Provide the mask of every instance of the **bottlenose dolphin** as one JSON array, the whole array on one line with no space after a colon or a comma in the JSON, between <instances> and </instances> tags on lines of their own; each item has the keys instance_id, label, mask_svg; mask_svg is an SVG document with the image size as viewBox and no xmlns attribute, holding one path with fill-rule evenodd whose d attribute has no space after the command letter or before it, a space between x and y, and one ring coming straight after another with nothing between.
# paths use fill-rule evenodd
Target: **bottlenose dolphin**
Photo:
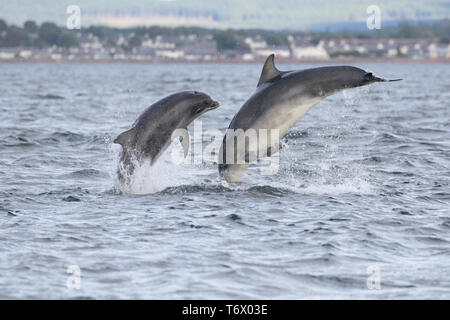
<instances>
[{"instance_id":1,"label":"bottlenose dolphin","mask_svg":"<svg viewBox=\"0 0 450 320\"><path fill-rule=\"evenodd\" d=\"M119 168L119 177L122 181L125 175L130 175L134 172L135 164L144 159L150 159L152 166L175 137L179 137L184 150L184 156L187 156L190 142L187 127L193 120L202 114L219 106L219 103L213 100L205 93L194 91L183 91L168 96L156 102L145 110L134 123L132 128L120 134L113 142L122 145L122 150L120 162L123 168Z\"/></svg>"},{"instance_id":2,"label":"bottlenose dolphin","mask_svg":"<svg viewBox=\"0 0 450 320\"><path fill-rule=\"evenodd\" d=\"M266 60L255 92L244 104L232 120L222 142L219 154L219 173L229 182L239 182L250 164L260 158L270 156L278 151L280 139L288 132L311 107L326 97L345 89L363 86L376 82L397 81L402 79L388 80L376 77L373 74L352 66L332 66L293 71L279 71L274 64L274 55L272 54ZM256 132L257 139L249 139L253 136L248 132ZM271 135L276 131L277 135Z\"/></svg>"}]
</instances>

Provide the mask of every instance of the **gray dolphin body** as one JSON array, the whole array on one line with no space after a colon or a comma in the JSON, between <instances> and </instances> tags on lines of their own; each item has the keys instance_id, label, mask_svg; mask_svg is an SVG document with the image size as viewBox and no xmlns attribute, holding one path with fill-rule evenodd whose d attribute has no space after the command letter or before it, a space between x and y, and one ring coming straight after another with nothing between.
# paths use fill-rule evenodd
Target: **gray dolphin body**
<instances>
[{"instance_id":1,"label":"gray dolphin body","mask_svg":"<svg viewBox=\"0 0 450 320\"><path fill-rule=\"evenodd\" d=\"M122 166L125 171L119 169L119 177L122 181L125 174L131 175L134 171L135 162L150 158L152 166L169 145L173 139L179 136L186 156L189 149L189 135L187 131L187 126L196 118L208 111L217 108L219 104L204 93L193 91L182 91L168 96L158 101L146 109L133 124L132 128L120 134L113 142L122 145L121 162Z\"/></svg>"},{"instance_id":2,"label":"gray dolphin body","mask_svg":"<svg viewBox=\"0 0 450 320\"><path fill-rule=\"evenodd\" d=\"M298 121L311 107L326 97L345 89L363 86L376 82L393 81L401 80L385 80L374 76L370 73L356 67L346 66L322 67L296 71L279 71L274 64L274 55L270 55L265 62L257 88L253 94L244 104L232 120L223 141L219 154L219 173L229 182L240 182L251 162L266 156L270 156L279 150L279 141ZM236 130L246 132L253 128L257 132L267 128L267 132L259 133L257 143L252 143L248 140L244 143L238 143ZM268 134L273 128L278 130L279 138L275 139L268 137L261 139L262 135Z\"/></svg>"}]
</instances>

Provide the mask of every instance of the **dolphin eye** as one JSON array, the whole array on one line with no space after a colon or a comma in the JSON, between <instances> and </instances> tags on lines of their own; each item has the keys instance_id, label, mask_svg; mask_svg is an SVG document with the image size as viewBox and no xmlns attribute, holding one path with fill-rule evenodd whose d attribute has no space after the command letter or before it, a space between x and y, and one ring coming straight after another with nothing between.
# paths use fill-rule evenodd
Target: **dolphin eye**
<instances>
[{"instance_id":1,"label":"dolphin eye","mask_svg":"<svg viewBox=\"0 0 450 320\"><path fill-rule=\"evenodd\" d=\"M373 80L374 77L372 73L366 73L364 77L364 80L368 81Z\"/></svg>"},{"instance_id":2,"label":"dolphin eye","mask_svg":"<svg viewBox=\"0 0 450 320\"><path fill-rule=\"evenodd\" d=\"M199 105L195 107L194 112L196 114L201 113L203 111L203 107L200 105Z\"/></svg>"}]
</instances>

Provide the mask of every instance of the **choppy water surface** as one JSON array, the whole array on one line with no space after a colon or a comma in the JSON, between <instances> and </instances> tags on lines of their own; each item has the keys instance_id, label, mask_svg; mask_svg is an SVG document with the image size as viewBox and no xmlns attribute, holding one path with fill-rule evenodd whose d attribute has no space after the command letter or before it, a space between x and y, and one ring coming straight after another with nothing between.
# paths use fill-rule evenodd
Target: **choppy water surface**
<instances>
[{"instance_id":1,"label":"choppy water surface","mask_svg":"<svg viewBox=\"0 0 450 320\"><path fill-rule=\"evenodd\" d=\"M386 78L405 78L402 82L380 83L331 96L318 104L291 130L280 156L280 168L276 175L262 176L257 167L251 168L241 184L231 185L219 179L216 165L206 159L201 163L176 165L171 161L171 153L181 148L176 142L154 168L142 167L131 194L116 189L116 171L120 147L111 143L117 134L128 128L146 107L167 94L182 90L194 89L206 92L222 103L222 107L201 116L205 147L209 144L211 130L218 129L223 133L233 116L255 88L261 68L261 64L177 64L171 65L117 64L0 64L0 298L266 298L270 299L337 298L450 298L450 67L437 64L361 64L357 65ZM67 267L76 264L81 270L81 286L79 290L67 288ZM380 276L380 290L369 290L367 286L368 268ZM307 68L311 65L279 65L281 69Z\"/></svg>"}]
</instances>

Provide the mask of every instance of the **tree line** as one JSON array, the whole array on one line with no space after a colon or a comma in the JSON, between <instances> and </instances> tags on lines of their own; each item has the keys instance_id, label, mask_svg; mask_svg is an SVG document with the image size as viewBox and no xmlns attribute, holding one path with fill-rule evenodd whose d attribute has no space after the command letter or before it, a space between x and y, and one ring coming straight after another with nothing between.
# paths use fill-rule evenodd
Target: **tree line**
<instances>
[{"instance_id":1,"label":"tree line","mask_svg":"<svg viewBox=\"0 0 450 320\"><path fill-rule=\"evenodd\" d=\"M54 45L64 47L71 47L78 46L78 41L75 33L64 28L58 26L54 23L49 22L45 22L40 25L30 20L25 22L23 26L19 27L14 25L8 25L4 20L0 19L0 46L5 47L15 47L19 46L38 47L46 47Z\"/></svg>"},{"instance_id":2,"label":"tree line","mask_svg":"<svg viewBox=\"0 0 450 320\"><path fill-rule=\"evenodd\" d=\"M368 30L363 32L359 31L345 30L329 32L323 31L300 31L284 30L278 31L258 29L210 29L199 27L165 27L155 26L121 29L103 26L92 26L78 30L69 30L65 27L61 27L51 22L45 22L39 25L35 22L30 20L25 22L23 26L9 25L4 20L0 18L0 47L15 47L19 46L36 47L46 47L55 45L62 47L75 47L79 45L78 34L94 34L107 46L115 46L120 34L129 38L125 48L139 47L146 36L153 38L157 36L167 37L194 34L200 37L211 36L216 41L218 50L235 50L244 52L250 50L244 40L248 36L259 36L271 46L288 45L287 35L306 37L313 43L317 43L320 39L343 38L437 38L441 43L449 44L450 30L450 19L445 19L438 22L413 24L404 22L396 26L385 27L379 30Z\"/></svg>"}]
</instances>

